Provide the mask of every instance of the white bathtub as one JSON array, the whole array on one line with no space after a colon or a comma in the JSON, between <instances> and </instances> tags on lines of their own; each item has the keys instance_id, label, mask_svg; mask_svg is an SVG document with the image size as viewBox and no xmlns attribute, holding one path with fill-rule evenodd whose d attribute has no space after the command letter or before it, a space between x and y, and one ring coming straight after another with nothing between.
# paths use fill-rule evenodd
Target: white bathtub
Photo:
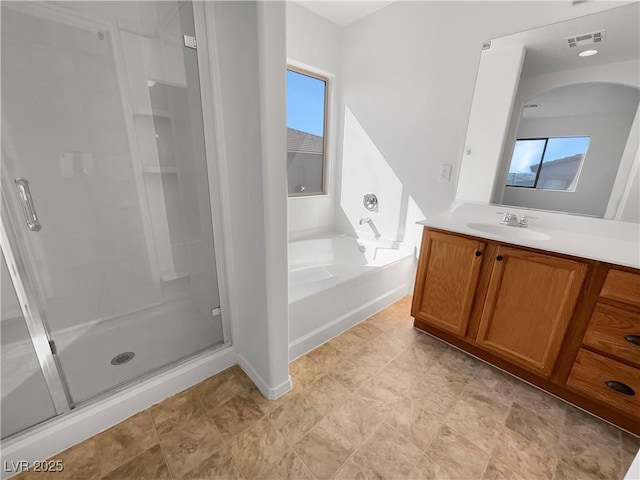
<instances>
[{"instance_id":1,"label":"white bathtub","mask_svg":"<svg viewBox=\"0 0 640 480\"><path fill-rule=\"evenodd\" d=\"M415 247L395 242L376 241L333 234L293 241L289 243L289 347L290 359L294 359L321 344L408 294L412 289L415 271Z\"/></svg>"}]
</instances>

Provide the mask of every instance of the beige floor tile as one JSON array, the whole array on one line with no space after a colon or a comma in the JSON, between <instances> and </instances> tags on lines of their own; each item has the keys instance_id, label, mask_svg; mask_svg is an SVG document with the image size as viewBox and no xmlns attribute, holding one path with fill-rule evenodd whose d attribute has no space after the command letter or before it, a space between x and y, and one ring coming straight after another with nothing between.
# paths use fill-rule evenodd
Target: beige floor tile
<instances>
[{"instance_id":1,"label":"beige floor tile","mask_svg":"<svg viewBox=\"0 0 640 480\"><path fill-rule=\"evenodd\" d=\"M395 381L391 382L386 376L382 377L378 374L363 383L361 387L356 390L353 395L366 403L376 410L380 412L391 402L396 401L403 398L400 394L394 387Z\"/></svg>"},{"instance_id":2,"label":"beige floor tile","mask_svg":"<svg viewBox=\"0 0 640 480\"><path fill-rule=\"evenodd\" d=\"M207 413L194 388L190 389L166 400L150 408L149 411L159 435L168 432L195 418L198 418Z\"/></svg>"},{"instance_id":3,"label":"beige floor tile","mask_svg":"<svg viewBox=\"0 0 640 480\"><path fill-rule=\"evenodd\" d=\"M558 460L555 475L555 480L607 480L607 479L591 472L586 472L581 470L561 459ZM611 479L618 478L623 478L621 477L611 477Z\"/></svg>"},{"instance_id":4,"label":"beige floor tile","mask_svg":"<svg viewBox=\"0 0 640 480\"><path fill-rule=\"evenodd\" d=\"M38 479L65 480L95 480L101 478L101 474L97 460L97 454L95 446L95 440L91 438L62 452L49 460L55 462L60 461L62 470L49 472L47 471L37 471L31 470L20 474L12 478L12 480L34 480Z\"/></svg>"},{"instance_id":5,"label":"beige floor tile","mask_svg":"<svg viewBox=\"0 0 640 480\"><path fill-rule=\"evenodd\" d=\"M456 397L461 395L465 389L471 377L468 373L458 371L448 365L437 363L427 371L423 376L423 382L429 386L429 389L444 395L448 395Z\"/></svg>"},{"instance_id":6,"label":"beige floor tile","mask_svg":"<svg viewBox=\"0 0 640 480\"><path fill-rule=\"evenodd\" d=\"M621 460L624 470L627 471L636 455L640 452L640 438L628 433L623 431L621 434Z\"/></svg>"},{"instance_id":7,"label":"beige floor tile","mask_svg":"<svg viewBox=\"0 0 640 480\"><path fill-rule=\"evenodd\" d=\"M160 442L171 471L176 477L186 477L188 472L194 470L201 465L216 451L223 450L228 453L221 437L213 421L205 415L191 420L191 421L160 435Z\"/></svg>"},{"instance_id":8,"label":"beige floor tile","mask_svg":"<svg viewBox=\"0 0 640 480\"><path fill-rule=\"evenodd\" d=\"M326 343L313 350L306 355L308 358L317 363L326 371L336 368L338 365L350 356L340 350L335 346L329 343Z\"/></svg>"},{"instance_id":9,"label":"beige floor tile","mask_svg":"<svg viewBox=\"0 0 640 480\"><path fill-rule=\"evenodd\" d=\"M622 478L624 474L624 467L621 456L619 444L610 438L593 436L578 432L570 435L566 432L561 435L558 443L557 452L560 459L573 470L582 472L586 476L607 479ZM569 470L565 465L562 470Z\"/></svg>"},{"instance_id":10,"label":"beige floor tile","mask_svg":"<svg viewBox=\"0 0 640 480\"><path fill-rule=\"evenodd\" d=\"M402 365L407 369L417 369L424 371L429 369L438 362L444 351L433 350L426 346L419 343L412 345L397 357L395 361L396 362Z\"/></svg>"},{"instance_id":11,"label":"beige floor tile","mask_svg":"<svg viewBox=\"0 0 640 480\"><path fill-rule=\"evenodd\" d=\"M361 480L385 480L381 473L374 469L367 460L359 454L355 452L338 471L333 478L335 480L352 480L356 479Z\"/></svg>"},{"instance_id":12,"label":"beige floor tile","mask_svg":"<svg viewBox=\"0 0 640 480\"><path fill-rule=\"evenodd\" d=\"M108 475L101 477L105 480L162 480L171 478L170 473L165 461L159 445L158 445L146 450L131 460L112 471Z\"/></svg>"},{"instance_id":13,"label":"beige floor tile","mask_svg":"<svg viewBox=\"0 0 640 480\"><path fill-rule=\"evenodd\" d=\"M514 395L514 401L516 401L522 406L535 412L539 415L559 424L564 424L567 408L567 404L551 395L544 392L521 381Z\"/></svg>"},{"instance_id":14,"label":"beige floor tile","mask_svg":"<svg viewBox=\"0 0 640 480\"><path fill-rule=\"evenodd\" d=\"M364 322L376 327L384 332L388 331L391 329L396 328L403 325L402 323L398 322L396 318L387 314L382 314L378 313L369 318Z\"/></svg>"},{"instance_id":15,"label":"beige floor tile","mask_svg":"<svg viewBox=\"0 0 640 480\"><path fill-rule=\"evenodd\" d=\"M447 471L430 457L427 455L423 455L410 473L407 478L410 480L461 480L460 476L455 474L452 478L451 472Z\"/></svg>"},{"instance_id":16,"label":"beige floor tile","mask_svg":"<svg viewBox=\"0 0 640 480\"><path fill-rule=\"evenodd\" d=\"M362 401L356 398L351 397L334 409L328 417L338 428L341 434L356 448L365 442L377 429L382 420L382 416Z\"/></svg>"},{"instance_id":17,"label":"beige floor tile","mask_svg":"<svg viewBox=\"0 0 640 480\"><path fill-rule=\"evenodd\" d=\"M229 442L229 446L234 459L243 475L249 480L261 475L272 465L280 461L289 451L285 441L265 416L245 431L234 437Z\"/></svg>"},{"instance_id":18,"label":"beige floor tile","mask_svg":"<svg viewBox=\"0 0 640 480\"><path fill-rule=\"evenodd\" d=\"M239 395L249 395L251 390L255 388L252 382L238 366L234 366L208 379L195 387L196 392L207 410L214 408L226 402L230 399Z\"/></svg>"},{"instance_id":19,"label":"beige floor tile","mask_svg":"<svg viewBox=\"0 0 640 480\"><path fill-rule=\"evenodd\" d=\"M514 472L505 466L494 460L490 459L481 478L483 480L526 480L521 476ZM561 476L558 480L562 480Z\"/></svg>"},{"instance_id":20,"label":"beige floor tile","mask_svg":"<svg viewBox=\"0 0 640 480\"><path fill-rule=\"evenodd\" d=\"M396 353L387 349L380 349L372 343L367 343L363 348L353 355L351 356L351 360L361 363L365 363L377 369L379 369L383 367L395 358L397 355Z\"/></svg>"},{"instance_id":21,"label":"beige floor tile","mask_svg":"<svg viewBox=\"0 0 640 480\"><path fill-rule=\"evenodd\" d=\"M214 449L205 460L192 470L188 472L183 476L174 476L175 480L185 479L202 480L245 480L240 472L227 448Z\"/></svg>"},{"instance_id":22,"label":"beige floor tile","mask_svg":"<svg viewBox=\"0 0 640 480\"><path fill-rule=\"evenodd\" d=\"M426 390L427 386L424 380L428 372L423 372L416 369L409 369L402 363L396 359L391 362L376 374L376 378L382 382L390 389L401 396L413 398L415 396L422 393Z\"/></svg>"},{"instance_id":23,"label":"beige floor tile","mask_svg":"<svg viewBox=\"0 0 640 480\"><path fill-rule=\"evenodd\" d=\"M103 475L107 474L158 443L158 438L148 411L144 411L95 436L95 444L98 455L98 464Z\"/></svg>"},{"instance_id":24,"label":"beige floor tile","mask_svg":"<svg viewBox=\"0 0 640 480\"><path fill-rule=\"evenodd\" d=\"M335 425L326 418L325 418L309 432L298 442L294 445L294 449L313 474L319 479L327 479L332 477L353 452L354 448L347 439L343 436Z\"/></svg>"},{"instance_id":25,"label":"beige floor tile","mask_svg":"<svg viewBox=\"0 0 640 480\"><path fill-rule=\"evenodd\" d=\"M506 427L518 433L524 437L530 440L552 449L556 447L563 425L541 416L536 413L526 409L516 402L512 406L505 423Z\"/></svg>"},{"instance_id":26,"label":"beige floor tile","mask_svg":"<svg viewBox=\"0 0 640 480\"><path fill-rule=\"evenodd\" d=\"M407 297L290 364L295 390L275 401L267 400L237 365L169 399L52 458L64 461L64 471L56 474L22 473L15 480L46 479L160 479L164 478L185 479L347 479L453 479L512 480L535 479L622 479L640 446L640 440L462 352L414 328L409 313L411 298Z\"/></svg>"},{"instance_id":27,"label":"beige floor tile","mask_svg":"<svg viewBox=\"0 0 640 480\"><path fill-rule=\"evenodd\" d=\"M496 442L496 436L505 422L509 410L505 407L495 403L492 398L473 392L464 392L446 417L446 425L458 434L463 436L486 453L490 454Z\"/></svg>"},{"instance_id":28,"label":"beige floor tile","mask_svg":"<svg viewBox=\"0 0 640 480\"><path fill-rule=\"evenodd\" d=\"M487 454L464 436L457 433L445 425L438 432L425 451L425 454L431 458L443 469L451 475L456 474L461 478L479 478L484 470L489 458Z\"/></svg>"},{"instance_id":29,"label":"beige floor tile","mask_svg":"<svg viewBox=\"0 0 640 480\"><path fill-rule=\"evenodd\" d=\"M255 402L241 395L229 399L224 403L215 407L211 410L209 410L209 414L215 423L223 438L227 439L243 431L265 415Z\"/></svg>"},{"instance_id":30,"label":"beige floor tile","mask_svg":"<svg viewBox=\"0 0 640 480\"><path fill-rule=\"evenodd\" d=\"M347 331L329 341L328 344L336 348L340 352L344 355L349 356L355 353L363 347L363 340L354 333L347 329Z\"/></svg>"},{"instance_id":31,"label":"beige floor tile","mask_svg":"<svg viewBox=\"0 0 640 480\"><path fill-rule=\"evenodd\" d=\"M376 362L355 360L357 359L349 358L338 366L335 370L331 372L331 376L351 391L358 389L366 380L370 378L379 370L379 366Z\"/></svg>"},{"instance_id":32,"label":"beige floor tile","mask_svg":"<svg viewBox=\"0 0 640 480\"><path fill-rule=\"evenodd\" d=\"M616 444L621 441L621 430L601 420L596 417L571 406L567 406L563 432L570 436L596 439L607 445Z\"/></svg>"},{"instance_id":33,"label":"beige floor tile","mask_svg":"<svg viewBox=\"0 0 640 480\"><path fill-rule=\"evenodd\" d=\"M546 450L541 446L526 439L517 433L503 426L496 438L496 445L493 450L491 455L493 459L518 474L525 478L548 479L552 478L556 469L557 457L552 451Z\"/></svg>"},{"instance_id":34,"label":"beige floor tile","mask_svg":"<svg viewBox=\"0 0 640 480\"><path fill-rule=\"evenodd\" d=\"M266 480L315 480L315 478L306 466L294 451L290 450L282 459L268 466L259 474L258 478Z\"/></svg>"},{"instance_id":35,"label":"beige floor tile","mask_svg":"<svg viewBox=\"0 0 640 480\"><path fill-rule=\"evenodd\" d=\"M444 366L450 367L454 371L460 374L462 373L473 374L483 365L483 362L468 354L455 348L450 348L439 358L439 363Z\"/></svg>"},{"instance_id":36,"label":"beige floor tile","mask_svg":"<svg viewBox=\"0 0 640 480\"><path fill-rule=\"evenodd\" d=\"M379 472L385 477L390 479L403 478L407 477L421 457L421 451L397 431L384 422L377 431L358 451L371 465L375 470Z\"/></svg>"},{"instance_id":37,"label":"beige floor tile","mask_svg":"<svg viewBox=\"0 0 640 480\"><path fill-rule=\"evenodd\" d=\"M285 404L275 409L268 415L269 419L291 446L301 438L315 425L323 418L323 413L315 407L311 401L305 397L302 393L292 395L291 399Z\"/></svg>"},{"instance_id":38,"label":"beige floor tile","mask_svg":"<svg viewBox=\"0 0 640 480\"><path fill-rule=\"evenodd\" d=\"M506 408L510 408L518 394L521 381L501 371L486 364L483 364L474 372L467 386L466 392L473 392L490 397L497 403L499 403Z\"/></svg>"},{"instance_id":39,"label":"beige floor tile","mask_svg":"<svg viewBox=\"0 0 640 480\"><path fill-rule=\"evenodd\" d=\"M351 392L339 382L329 375L326 375L319 380L311 385L304 393L305 397L312 403L314 407L324 413L328 413L345 400Z\"/></svg>"},{"instance_id":40,"label":"beige floor tile","mask_svg":"<svg viewBox=\"0 0 640 480\"><path fill-rule=\"evenodd\" d=\"M439 415L432 415L423 410L421 403L415 400L401 397L396 400L389 403L384 409L385 413L384 420L422 451L425 449L443 424L444 418Z\"/></svg>"},{"instance_id":41,"label":"beige floor tile","mask_svg":"<svg viewBox=\"0 0 640 480\"><path fill-rule=\"evenodd\" d=\"M289 368L289 372L294 383L294 388L301 390L303 390L311 384L320 379L326 372L324 367L311 359L307 356L302 356L290 364Z\"/></svg>"},{"instance_id":42,"label":"beige floor tile","mask_svg":"<svg viewBox=\"0 0 640 480\"><path fill-rule=\"evenodd\" d=\"M383 333L383 330L367 322L363 322L356 325L349 330L356 335L361 339L366 342L370 341L378 336Z\"/></svg>"}]
</instances>

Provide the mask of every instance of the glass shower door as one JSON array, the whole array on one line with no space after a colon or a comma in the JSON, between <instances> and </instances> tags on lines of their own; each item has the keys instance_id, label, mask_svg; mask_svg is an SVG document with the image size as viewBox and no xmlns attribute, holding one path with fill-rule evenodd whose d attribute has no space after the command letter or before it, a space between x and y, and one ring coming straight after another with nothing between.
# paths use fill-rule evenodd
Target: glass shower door
<instances>
[{"instance_id":1,"label":"glass shower door","mask_svg":"<svg viewBox=\"0 0 640 480\"><path fill-rule=\"evenodd\" d=\"M0 301L0 363L2 388L0 392L1 416L1 437L3 438L55 416L56 411L28 331L19 300L14 289L4 257L0 255L1 260L0 271L0 286L1 290Z\"/></svg>"},{"instance_id":2,"label":"glass shower door","mask_svg":"<svg viewBox=\"0 0 640 480\"><path fill-rule=\"evenodd\" d=\"M194 34L192 3L179 1L136 2L2 2L2 136L3 188L11 198L9 211L46 326L73 404L81 402L173 362L224 342L219 297L201 106L197 51L184 45ZM33 227L35 217L41 228Z\"/></svg>"}]
</instances>

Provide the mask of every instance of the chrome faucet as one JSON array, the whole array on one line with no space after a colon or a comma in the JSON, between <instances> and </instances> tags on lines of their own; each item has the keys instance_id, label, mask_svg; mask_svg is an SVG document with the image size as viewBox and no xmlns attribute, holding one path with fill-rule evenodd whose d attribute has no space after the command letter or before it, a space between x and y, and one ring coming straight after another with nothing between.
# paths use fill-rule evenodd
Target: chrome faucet
<instances>
[{"instance_id":1,"label":"chrome faucet","mask_svg":"<svg viewBox=\"0 0 640 480\"><path fill-rule=\"evenodd\" d=\"M367 223L371 223L372 221L370 217L363 217L359 219L359 225L362 225Z\"/></svg>"},{"instance_id":2,"label":"chrome faucet","mask_svg":"<svg viewBox=\"0 0 640 480\"><path fill-rule=\"evenodd\" d=\"M526 215L522 215L519 221L517 215L506 212L496 212L503 215L502 221L501 219L500 224L504 225L517 227L524 228L528 228L528 219L536 219L538 218Z\"/></svg>"}]
</instances>

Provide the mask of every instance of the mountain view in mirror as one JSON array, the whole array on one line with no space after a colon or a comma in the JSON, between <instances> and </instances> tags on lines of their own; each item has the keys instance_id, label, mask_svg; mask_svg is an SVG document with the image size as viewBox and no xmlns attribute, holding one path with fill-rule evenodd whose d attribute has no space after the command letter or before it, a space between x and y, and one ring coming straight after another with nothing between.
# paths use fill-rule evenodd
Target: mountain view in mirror
<instances>
[{"instance_id":1,"label":"mountain view in mirror","mask_svg":"<svg viewBox=\"0 0 640 480\"><path fill-rule=\"evenodd\" d=\"M482 54L462 162L457 194L457 199L639 222L640 195L638 145L640 86L640 66L639 3L635 3L493 40Z\"/></svg>"}]
</instances>

